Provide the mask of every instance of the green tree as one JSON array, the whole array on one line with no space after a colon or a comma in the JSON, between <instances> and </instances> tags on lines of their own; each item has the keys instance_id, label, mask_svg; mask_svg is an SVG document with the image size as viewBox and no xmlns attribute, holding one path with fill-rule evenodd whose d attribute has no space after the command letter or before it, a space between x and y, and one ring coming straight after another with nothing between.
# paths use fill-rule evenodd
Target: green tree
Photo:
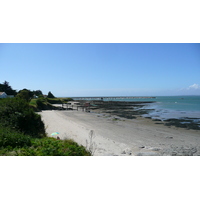
<instances>
[{"instance_id":1,"label":"green tree","mask_svg":"<svg viewBox=\"0 0 200 200\"><path fill-rule=\"evenodd\" d=\"M55 97L49 90L48 96L47 94L47 98L55 98Z\"/></svg>"},{"instance_id":2,"label":"green tree","mask_svg":"<svg viewBox=\"0 0 200 200\"><path fill-rule=\"evenodd\" d=\"M16 97L26 100L27 102L30 101L33 96L33 92L27 89L22 89L24 90L20 90L17 95Z\"/></svg>"},{"instance_id":3,"label":"green tree","mask_svg":"<svg viewBox=\"0 0 200 200\"><path fill-rule=\"evenodd\" d=\"M40 90L33 91L34 94L39 97L40 95L44 95L43 94L41 90Z\"/></svg>"},{"instance_id":4,"label":"green tree","mask_svg":"<svg viewBox=\"0 0 200 200\"><path fill-rule=\"evenodd\" d=\"M8 95L16 95L17 94L16 90L13 90L11 86L10 87L9 82L5 81L1 84L0 85L0 91L3 92L4 92Z\"/></svg>"}]
</instances>

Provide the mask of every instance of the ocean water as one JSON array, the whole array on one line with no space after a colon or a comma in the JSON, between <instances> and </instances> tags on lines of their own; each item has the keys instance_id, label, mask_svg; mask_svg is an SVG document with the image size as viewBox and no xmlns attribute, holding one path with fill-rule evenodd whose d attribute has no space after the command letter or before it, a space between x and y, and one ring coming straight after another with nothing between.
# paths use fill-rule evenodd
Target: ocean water
<instances>
[{"instance_id":1,"label":"ocean water","mask_svg":"<svg viewBox=\"0 0 200 200\"><path fill-rule=\"evenodd\" d=\"M154 102L152 103L146 104L145 102L144 106L145 105L142 109L149 109L149 114L142 115L145 117L150 117L154 119L159 119L163 120L173 118L178 118L176 119L183 118L192 118L198 122L199 124L200 122L200 95L198 96L156 96L156 98L144 98L140 97L134 98L128 97L130 98L125 98L121 97L116 99L111 97L109 98L105 98L104 101L135 101ZM91 100L91 97L90 99L87 100Z\"/></svg>"},{"instance_id":2,"label":"ocean water","mask_svg":"<svg viewBox=\"0 0 200 200\"><path fill-rule=\"evenodd\" d=\"M151 101L156 103L151 103L144 106L142 109L150 109L149 114L144 115L144 117L151 117L154 119L159 119L163 120L173 118L199 118L200 120L200 96L156 96L156 98L143 98L123 99L117 99L114 101Z\"/></svg>"},{"instance_id":3,"label":"ocean water","mask_svg":"<svg viewBox=\"0 0 200 200\"><path fill-rule=\"evenodd\" d=\"M144 108L149 109L154 109L153 111L149 111L151 112L147 115L149 116L156 119L160 119L179 118L199 118L200 120L200 96L158 96L157 98L152 101L155 101L155 103L149 104Z\"/></svg>"}]
</instances>

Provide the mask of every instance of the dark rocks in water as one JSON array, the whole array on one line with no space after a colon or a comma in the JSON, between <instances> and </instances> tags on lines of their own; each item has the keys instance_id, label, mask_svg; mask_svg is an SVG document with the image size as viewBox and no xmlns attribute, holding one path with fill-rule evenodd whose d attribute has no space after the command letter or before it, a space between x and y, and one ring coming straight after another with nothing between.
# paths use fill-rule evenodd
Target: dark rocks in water
<instances>
[{"instance_id":1,"label":"dark rocks in water","mask_svg":"<svg viewBox=\"0 0 200 200\"><path fill-rule=\"evenodd\" d=\"M188 119L190 118L184 119L177 119L171 118L173 119L168 119L163 121L168 123L165 123L166 126L174 126L176 127L189 129L200 130L200 128L198 124L194 123L193 119Z\"/></svg>"},{"instance_id":2,"label":"dark rocks in water","mask_svg":"<svg viewBox=\"0 0 200 200\"><path fill-rule=\"evenodd\" d=\"M92 110L104 113L109 113L109 114L128 119L135 119L137 115L138 116L147 115L154 109L148 109L142 108L146 105L152 103L156 103L153 101L139 101L135 102L115 101L90 101L90 105L91 105L90 109L92 112ZM163 124L169 127L174 126L176 127L189 129L200 130L200 122L200 118L189 118L179 119L171 118L173 119L169 119L162 121L163 120L157 119L153 119L153 121L161 121L163 122L157 123L154 124ZM81 105L82 104L86 102L85 101L79 101ZM148 116L144 118L152 119L152 118Z\"/></svg>"},{"instance_id":3,"label":"dark rocks in water","mask_svg":"<svg viewBox=\"0 0 200 200\"><path fill-rule=\"evenodd\" d=\"M161 121L163 120L157 119L153 119L153 121Z\"/></svg>"},{"instance_id":4,"label":"dark rocks in water","mask_svg":"<svg viewBox=\"0 0 200 200\"><path fill-rule=\"evenodd\" d=\"M97 101L94 101L90 104L93 105L90 110L96 110L100 111L121 117L128 119L135 119L137 115L140 115L147 114L151 111L148 109L141 109L148 103L148 104L153 102L144 102L145 101L137 102L133 102L115 101L105 101L101 102Z\"/></svg>"}]
</instances>

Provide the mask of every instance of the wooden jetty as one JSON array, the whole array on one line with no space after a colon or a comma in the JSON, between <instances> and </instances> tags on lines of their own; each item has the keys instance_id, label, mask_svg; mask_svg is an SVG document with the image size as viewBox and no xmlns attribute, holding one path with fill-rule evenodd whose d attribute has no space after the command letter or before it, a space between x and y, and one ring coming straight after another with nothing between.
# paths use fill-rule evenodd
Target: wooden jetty
<instances>
[{"instance_id":1,"label":"wooden jetty","mask_svg":"<svg viewBox=\"0 0 200 200\"><path fill-rule=\"evenodd\" d=\"M157 97L141 97L125 96L114 96L112 97L72 97L72 99L77 100L103 100L101 101L106 100L115 100L119 99L117 100L128 99L153 99Z\"/></svg>"}]
</instances>

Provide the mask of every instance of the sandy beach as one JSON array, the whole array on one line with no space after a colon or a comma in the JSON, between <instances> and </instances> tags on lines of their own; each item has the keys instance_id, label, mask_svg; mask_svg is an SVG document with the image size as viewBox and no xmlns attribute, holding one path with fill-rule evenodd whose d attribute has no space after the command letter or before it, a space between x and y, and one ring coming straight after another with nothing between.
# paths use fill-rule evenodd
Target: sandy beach
<instances>
[{"instance_id":1,"label":"sandy beach","mask_svg":"<svg viewBox=\"0 0 200 200\"><path fill-rule=\"evenodd\" d=\"M200 130L189 130L181 128L172 127L168 127L158 123L150 119L139 117L135 119L129 119L121 118L111 115L102 113L100 114L93 112L71 111L57 111L55 110L51 111L42 111L40 113L45 124L48 136L55 137L50 134L54 132L59 132L60 139L72 139L79 144L91 149L94 156L146 156L169 155L200 155ZM93 134L91 138L91 130Z\"/></svg>"}]
</instances>

